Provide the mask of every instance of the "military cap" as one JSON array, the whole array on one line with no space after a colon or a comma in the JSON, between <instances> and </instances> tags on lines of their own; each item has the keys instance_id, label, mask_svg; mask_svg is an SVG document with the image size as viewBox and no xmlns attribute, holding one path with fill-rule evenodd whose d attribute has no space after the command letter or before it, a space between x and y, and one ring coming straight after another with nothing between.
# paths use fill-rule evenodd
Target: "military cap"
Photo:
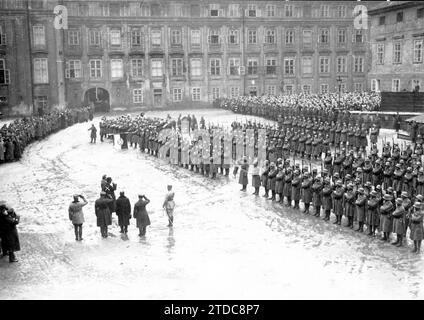
<instances>
[{"instance_id":1,"label":"military cap","mask_svg":"<svg viewBox=\"0 0 424 320\"><path fill-rule=\"evenodd\" d=\"M402 197L408 197L408 195L407 191L403 191L401 194Z\"/></svg>"},{"instance_id":2,"label":"military cap","mask_svg":"<svg viewBox=\"0 0 424 320\"><path fill-rule=\"evenodd\" d=\"M421 195L417 195L416 198L418 201L422 202L424 199L424 197Z\"/></svg>"},{"instance_id":3,"label":"military cap","mask_svg":"<svg viewBox=\"0 0 424 320\"><path fill-rule=\"evenodd\" d=\"M386 193L383 198L383 199L387 201L391 201L392 200L392 196Z\"/></svg>"},{"instance_id":4,"label":"military cap","mask_svg":"<svg viewBox=\"0 0 424 320\"><path fill-rule=\"evenodd\" d=\"M106 195L106 192L105 191L101 191L100 194L102 196Z\"/></svg>"},{"instance_id":5,"label":"military cap","mask_svg":"<svg viewBox=\"0 0 424 320\"><path fill-rule=\"evenodd\" d=\"M364 193L365 192L364 188L359 188L358 191L360 193Z\"/></svg>"},{"instance_id":6,"label":"military cap","mask_svg":"<svg viewBox=\"0 0 424 320\"><path fill-rule=\"evenodd\" d=\"M414 208L419 209L421 209L422 205L422 203L417 201L417 202L414 203Z\"/></svg>"},{"instance_id":7,"label":"military cap","mask_svg":"<svg viewBox=\"0 0 424 320\"><path fill-rule=\"evenodd\" d=\"M396 200L396 204L401 205L403 202L404 201L400 198L397 198Z\"/></svg>"},{"instance_id":8,"label":"military cap","mask_svg":"<svg viewBox=\"0 0 424 320\"><path fill-rule=\"evenodd\" d=\"M377 192L374 190L370 192L370 195L374 197L377 196Z\"/></svg>"},{"instance_id":9,"label":"military cap","mask_svg":"<svg viewBox=\"0 0 424 320\"><path fill-rule=\"evenodd\" d=\"M366 187L371 188L372 187L372 183L368 181L365 183L365 185Z\"/></svg>"}]
</instances>

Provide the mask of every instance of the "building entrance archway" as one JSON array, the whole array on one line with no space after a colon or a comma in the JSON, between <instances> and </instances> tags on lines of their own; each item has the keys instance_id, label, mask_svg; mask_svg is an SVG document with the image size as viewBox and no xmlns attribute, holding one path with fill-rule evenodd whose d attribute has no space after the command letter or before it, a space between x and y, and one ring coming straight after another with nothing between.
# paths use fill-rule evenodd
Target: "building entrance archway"
<instances>
[{"instance_id":1,"label":"building entrance archway","mask_svg":"<svg viewBox=\"0 0 424 320\"><path fill-rule=\"evenodd\" d=\"M110 96L109 92L105 89L98 87L94 87L96 88L91 88L86 91L84 95L84 103L90 106L93 104L96 112L109 112L110 110Z\"/></svg>"}]
</instances>

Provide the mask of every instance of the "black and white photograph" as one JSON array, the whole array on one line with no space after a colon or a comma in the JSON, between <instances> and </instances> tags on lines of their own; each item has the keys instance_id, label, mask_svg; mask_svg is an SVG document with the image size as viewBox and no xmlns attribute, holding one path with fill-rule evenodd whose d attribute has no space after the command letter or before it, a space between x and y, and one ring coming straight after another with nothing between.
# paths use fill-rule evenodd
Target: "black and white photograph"
<instances>
[{"instance_id":1,"label":"black and white photograph","mask_svg":"<svg viewBox=\"0 0 424 320\"><path fill-rule=\"evenodd\" d=\"M196 318L202 313L236 315L245 320L265 310L259 300L424 300L424 225L424 2L417 1L156 0L0 0L0 300L222 300L242 301L207 309L171 304L158 313Z\"/></svg>"}]
</instances>

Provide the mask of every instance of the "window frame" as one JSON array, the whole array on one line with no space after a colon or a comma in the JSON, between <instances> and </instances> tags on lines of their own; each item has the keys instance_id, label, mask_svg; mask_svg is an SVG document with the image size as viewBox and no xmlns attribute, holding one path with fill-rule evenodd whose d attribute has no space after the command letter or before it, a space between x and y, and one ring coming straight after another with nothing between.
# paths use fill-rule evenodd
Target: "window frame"
<instances>
[{"instance_id":1,"label":"window frame","mask_svg":"<svg viewBox=\"0 0 424 320\"><path fill-rule=\"evenodd\" d=\"M131 77L135 79L143 78L144 74L144 60L140 58L133 58L130 60L131 68Z\"/></svg>"},{"instance_id":2,"label":"window frame","mask_svg":"<svg viewBox=\"0 0 424 320\"><path fill-rule=\"evenodd\" d=\"M35 25L32 27L33 37L33 45L36 47L42 47L46 46L46 39L45 26L43 25Z\"/></svg>"},{"instance_id":3,"label":"window frame","mask_svg":"<svg viewBox=\"0 0 424 320\"><path fill-rule=\"evenodd\" d=\"M143 104L144 102L144 93L142 88L134 88L132 91L133 103L136 104Z\"/></svg>"},{"instance_id":4,"label":"window frame","mask_svg":"<svg viewBox=\"0 0 424 320\"><path fill-rule=\"evenodd\" d=\"M164 68L163 59L151 59L150 72L150 74L151 76L156 78L163 77L164 73ZM160 66L156 66L155 64L157 63L161 65Z\"/></svg>"},{"instance_id":5,"label":"window frame","mask_svg":"<svg viewBox=\"0 0 424 320\"><path fill-rule=\"evenodd\" d=\"M423 63L423 55L424 39L415 39L413 45L413 63L415 64L419 64ZM417 47L418 42L420 44L420 48L418 50ZM420 54L417 54L418 53Z\"/></svg>"},{"instance_id":6,"label":"window frame","mask_svg":"<svg viewBox=\"0 0 424 320\"><path fill-rule=\"evenodd\" d=\"M48 84L49 82L48 58L33 58L34 72L34 84Z\"/></svg>"},{"instance_id":7,"label":"window frame","mask_svg":"<svg viewBox=\"0 0 424 320\"><path fill-rule=\"evenodd\" d=\"M180 87L175 87L173 88L172 89L172 94L173 102L180 102L182 101L183 93L183 89Z\"/></svg>"},{"instance_id":8,"label":"window frame","mask_svg":"<svg viewBox=\"0 0 424 320\"><path fill-rule=\"evenodd\" d=\"M285 57L283 61L284 61L284 75L290 76L294 76L296 72L295 65L295 57ZM290 72L287 72L288 71Z\"/></svg>"},{"instance_id":9,"label":"window frame","mask_svg":"<svg viewBox=\"0 0 424 320\"><path fill-rule=\"evenodd\" d=\"M103 70L102 65L103 61L100 59L91 59L89 60L90 74L90 78L93 79L101 79L103 75ZM101 75L97 76L98 72ZM95 74L93 77L93 70ZM96 64L99 63L99 65ZM93 65L94 62L94 67Z\"/></svg>"},{"instance_id":10,"label":"window frame","mask_svg":"<svg viewBox=\"0 0 424 320\"><path fill-rule=\"evenodd\" d=\"M123 59L110 59L110 74L112 79L122 79L124 76L124 66ZM118 75L117 73L118 71Z\"/></svg>"}]
</instances>

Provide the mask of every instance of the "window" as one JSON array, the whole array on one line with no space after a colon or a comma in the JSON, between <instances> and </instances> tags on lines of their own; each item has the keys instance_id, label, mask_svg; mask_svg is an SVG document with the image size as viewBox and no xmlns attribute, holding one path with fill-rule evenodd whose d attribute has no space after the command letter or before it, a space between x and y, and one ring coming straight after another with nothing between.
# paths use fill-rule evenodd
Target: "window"
<instances>
[{"instance_id":1,"label":"window","mask_svg":"<svg viewBox=\"0 0 424 320\"><path fill-rule=\"evenodd\" d=\"M247 72L248 75L257 75L258 71L258 60L255 58L249 58L247 62L248 67Z\"/></svg>"},{"instance_id":2,"label":"window","mask_svg":"<svg viewBox=\"0 0 424 320\"><path fill-rule=\"evenodd\" d=\"M6 33L4 29L3 31L3 28L0 24L0 45L6 45Z\"/></svg>"},{"instance_id":3,"label":"window","mask_svg":"<svg viewBox=\"0 0 424 320\"><path fill-rule=\"evenodd\" d=\"M287 95L292 95L293 93L293 86L291 85L286 85L285 87L285 91Z\"/></svg>"},{"instance_id":4,"label":"window","mask_svg":"<svg viewBox=\"0 0 424 320\"><path fill-rule=\"evenodd\" d=\"M256 17L256 5L252 4L249 4L248 7L248 12L247 16L250 17Z\"/></svg>"},{"instance_id":5,"label":"window","mask_svg":"<svg viewBox=\"0 0 424 320\"><path fill-rule=\"evenodd\" d=\"M402 47L400 42L395 42L393 45L393 64L401 64L401 53Z\"/></svg>"},{"instance_id":6,"label":"window","mask_svg":"<svg viewBox=\"0 0 424 320\"><path fill-rule=\"evenodd\" d=\"M276 95L276 86L274 85L268 85L267 87L267 91L268 95Z\"/></svg>"},{"instance_id":7,"label":"window","mask_svg":"<svg viewBox=\"0 0 424 320\"><path fill-rule=\"evenodd\" d=\"M311 46L312 44L312 30L303 30L303 45L306 46Z\"/></svg>"},{"instance_id":8,"label":"window","mask_svg":"<svg viewBox=\"0 0 424 320\"><path fill-rule=\"evenodd\" d=\"M354 42L359 43L363 43L363 33L361 29L355 29L355 34L353 40L354 38Z\"/></svg>"},{"instance_id":9,"label":"window","mask_svg":"<svg viewBox=\"0 0 424 320\"><path fill-rule=\"evenodd\" d=\"M133 29L131 32L131 43L132 47L141 47L143 43L143 35L141 31L142 30L137 29Z\"/></svg>"},{"instance_id":10,"label":"window","mask_svg":"<svg viewBox=\"0 0 424 320\"><path fill-rule=\"evenodd\" d=\"M229 44L233 45L237 45L239 42L239 32L240 31L232 29L234 30L229 30L229 38L228 40Z\"/></svg>"},{"instance_id":11,"label":"window","mask_svg":"<svg viewBox=\"0 0 424 320\"><path fill-rule=\"evenodd\" d=\"M257 31L255 30L249 30L248 33L248 43L251 44L256 44L257 42Z\"/></svg>"},{"instance_id":12,"label":"window","mask_svg":"<svg viewBox=\"0 0 424 320\"><path fill-rule=\"evenodd\" d=\"M229 58L229 75L236 76L240 75L240 59L238 58Z\"/></svg>"},{"instance_id":13,"label":"window","mask_svg":"<svg viewBox=\"0 0 424 320\"><path fill-rule=\"evenodd\" d=\"M179 30L171 30L171 45L173 46L177 46L181 45L181 31Z\"/></svg>"},{"instance_id":14,"label":"window","mask_svg":"<svg viewBox=\"0 0 424 320\"><path fill-rule=\"evenodd\" d=\"M421 81L417 79L414 79L412 82L412 90L419 92L420 91Z\"/></svg>"},{"instance_id":15,"label":"window","mask_svg":"<svg viewBox=\"0 0 424 320\"><path fill-rule=\"evenodd\" d=\"M383 65L384 63L385 43L380 43L378 44L377 45L377 64L379 65Z\"/></svg>"},{"instance_id":16,"label":"window","mask_svg":"<svg viewBox=\"0 0 424 320\"><path fill-rule=\"evenodd\" d=\"M0 96L0 104L7 104L8 102L8 97L6 96Z\"/></svg>"},{"instance_id":17,"label":"window","mask_svg":"<svg viewBox=\"0 0 424 320\"><path fill-rule=\"evenodd\" d=\"M337 42L340 44L345 44L346 42L346 29L339 29L338 31Z\"/></svg>"},{"instance_id":18,"label":"window","mask_svg":"<svg viewBox=\"0 0 424 320\"><path fill-rule=\"evenodd\" d=\"M380 25L385 25L385 16L380 16L379 19L379 25L382 26Z\"/></svg>"},{"instance_id":19,"label":"window","mask_svg":"<svg viewBox=\"0 0 424 320\"><path fill-rule=\"evenodd\" d=\"M90 66L90 78L101 78L102 76L102 60L96 59L94 60L90 60L89 64Z\"/></svg>"},{"instance_id":20,"label":"window","mask_svg":"<svg viewBox=\"0 0 424 320\"><path fill-rule=\"evenodd\" d=\"M192 58L190 61L191 65L190 66L191 76L196 77L201 76L202 74L202 59L198 58Z\"/></svg>"},{"instance_id":21,"label":"window","mask_svg":"<svg viewBox=\"0 0 424 320\"><path fill-rule=\"evenodd\" d=\"M345 83L341 83L340 86L340 92L345 93L346 91L346 84Z\"/></svg>"},{"instance_id":22,"label":"window","mask_svg":"<svg viewBox=\"0 0 424 320\"><path fill-rule=\"evenodd\" d=\"M303 85L303 93L307 95L309 95L311 92L311 86L309 85Z\"/></svg>"},{"instance_id":23,"label":"window","mask_svg":"<svg viewBox=\"0 0 424 320\"><path fill-rule=\"evenodd\" d=\"M371 91L376 92L380 92L380 80L378 79L372 79L371 82Z\"/></svg>"},{"instance_id":24,"label":"window","mask_svg":"<svg viewBox=\"0 0 424 320\"><path fill-rule=\"evenodd\" d=\"M34 46L45 46L46 42L45 41L45 30L44 26L33 26L33 30Z\"/></svg>"},{"instance_id":25,"label":"window","mask_svg":"<svg viewBox=\"0 0 424 320\"><path fill-rule=\"evenodd\" d=\"M337 59L337 73L346 73L347 71L347 57L345 56L338 56Z\"/></svg>"},{"instance_id":26,"label":"window","mask_svg":"<svg viewBox=\"0 0 424 320\"><path fill-rule=\"evenodd\" d=\"M284 58L284 73L287 75L294 75L295 67L295 62L294 58Z\"/></svg>"},{"instance_id":27,"label":"window","mask_svg":"<svg viewBox=\"0 0 424 320\"><path fill-rule=\"evenodd\" d=\"M398 12L396 15L396 22L403 22L403 12Z\"/></svg>"},{"instance_id":28,"label":"window","mask_svg":"<svg viewBox=\"0 0 424 320\"><path fill-rule=\"evenodd\" d=\"M267 5L266 8L267 17L274 17L275 15L276 8L275 5Z\"/></svg>"},{"instance_id":29,"label":"window","mask_svg":"<svg viewBox=\"0 0 424 320\"><path fill-rule=\"evenodd\" d=\"M355 56L354 59L354 72L356 73L360 73L364 72L364 58L361 56Z\"/></svg>"},{"instance_id":30,"label":"window","mask_svg":"<svg viewBox=\"0 0 424 320\"><path fill-rule=\"evenodd\" d=\"M266 58L266 74L269 75L276 75L276 58L272 58L274 57L270 58Z\"/></svg>"},{"instance_id":31,"label":"window","mask_svg":"<svg viewBox=\"0 0 424 320\"><path fill-rule=\"evenodd\" d=\"M221 72L221 60L216 58L210 60L210 72L212 76L220 76Z\"/></svg>"},{"instance_id":32,"label":"window","mask_svg":"<svg viewBox=\"0 0 424 320\"><path fill-rule=\"evenodd\" d=\"M218 87L213 87L212 90L212 99L215 100L219 98L220 96L220 88Z\"/></svg>"},{"instance_id":33,"label":"window","mask_svg":"<svg viewBox=\"0 0 424 320\"><path fill-rule=\"evenodd\" d=\"M36 96L35 99L35 101L37 108L46 109L48 106L48 100L47 96Z\"/></svg>"},{"instance_id":34,"label":"window","mask_svg":"<svg viewBox=\"0 0 424 320\"><path fill-rule=\"evenodd\" d=\"M141 78L143 75L143 60L141 59L131 59L131 76L134 78Z\"/></svg>"},{"instance_id":35,"label":"window","mask_svg":"<svg viewBox=\"0 0 424 320\"><path fill-rule=\"evenodd\" d=\"M414 43L414 58L413 62L416 63L422 63L423 61L423 40L421 39L419 40L415 40Z\"/></svg>"},{"instance_id":36,"label":"window","mask_svg":"<svg viewBox=\"0 0 424 320\"><path fill-rule=\"evenodd\" d=\"M174 102L178 102L182 101L182 89L180 88L173 88L172 92L173 96L173 100Z\"/></svg>"},{"instance_id":37,"label":"window","mask_svg":"<svg viewBox=\"0 0 424 320\"><path fill-rule=\"evenodd\" d=\"M345 18L346 16L346 6L342 5L338 5L340 6L337 6L337 18Z\"/></svg>"},{"instance_id":38,"label":"window","mask_svg":"<svg viewBox=\"0 0 424 320\"><path fill-rule=\"evenodd\" d=\"M111 3L109 7L109 12L110 16L120 16L120 4L118 3Z\"/></svg>"},{"instance_id":39,"label":"window","mask_svg":"<svg viewBox=\"0 0 424 320\"><path fill-rule=\"evenodd\" d=\"M151 31L151 42L153 47L160 47L161 45L161 30L156 30L158 29Z\"/></svg>"},{"instance_id":40,"label":"window","mask_svg":"<svg viewBox=\"0 0 424 320\"><path fill-rule=\"evenodd\" d=\"M320 73L329 73L329 62L330 58L328 57L319 57Z\"/></svg>"},{"instance_id":41,"label":"window","mask_svg":"<svg viewBox=\"0 0 424 320\"><path fill-rule=\"evenodd\" d=\"M111 29L110 32L110 44L113 46L120 46L121 44L121 30L119 29Z\"/></svg>"},{"instance_id":42,"label":"window","mask_svg":"<svg viewBox=\"0 0 424 320\"><path fill-rule=\"evenodd\" d=\"M321 84L320 86L320 90L321 94L327 94L328 92L328 84Z\"/></svg>"},{"instance_id":43,"label":"window","mask_svg":"<svg viewBox=\"0 0 424 320\"><path fill-rule=\"evenodd\" d=\"M143 103L143 90L141 89L133 89L133 103Z\"/></svg>"},{"instance_id":44,"label":"window","mask_svg":"<svg viewBox=\"0 0 424 320\"><path fill-rule=\"evenodd\" d=\"M100 46L100 32L97 30L90 30L89 42L90 46Z\"/></svg>"},{"instance_id":45,"label":"window","mask_svg":"<svg viewBox=\"0 0 424 320\"><path fill-rule=\"evenodd\" d=\"M162 60L152 60L151 63L151 76L154 77L162 77L163 75Z\"/></svg>"},{"instance_id":46,"label":"window","mask_svg":"<svg viewBox=\"0 0 424 320\"><path fill-rule=\"evenodd\" d=\"M330 17L330 10L329 5L321 5L320 10L320 16L323 17Z\"/></svg>"},{"instance_id":47,"label":"window","mask_svg":"<svg viewBox=\"0 0 424 320\"><path fill-rule=\"evenodd\" d=\"M229 17L238 17L239 15L239 5L237 4L230 4L229 7Z\"/></svg>"},{"instance_id":48,"label":"window","mask_svg":"<svg viewBox=\"0 0 424 320\"><path fill-rule=\"evenodd\" d=\"M171 59L171 75L174 76L181 76L183 71L183 59L179 58L173 58L175 59Z\"/></svg>"},{"instance_id":49,"label":"window","mask_svg":"<svg viewBox=\"0 0 424 320\"><path fill-rule=\"evenodd\" d=\"M355 92L362 92L363 90L363 84L361 83L356 83L354 84L355 90Z\"/></svg>"},{"instance_id":50,"label":"window","mask_svg":"<svg viewBox=\"0 0 424 320\"><path fill-rule=\"evenodd\" d=\"M269 29L266 31L266 35L265 42L269 44L274 44L275 42L275 30L273 29Z\"/></svg>"},{"instance_id":51,"label":"window","mask_svg":"<svg viewBox=\"0 0 424 320\"><path fill-rule=\"evenodd\" d=\"M79 31L77 30L68 30L68 45L79 45Z\"/></svg>"},{"instance_id":52,"label":"window","mask_svg":"<svg viewBox=\"0 0 424 320\"><path fill-rule=\"evenodd\" d=\"M211 17L218 17L219 15L219 4L210 4L209 7L209 13Z\"/></svg>"},{"instance_id":53,"label":"window","mask_svg":"<svg viewBox=\"0 0 424 320\"><path fill-rule=\"evenodd\" d=\"M151 4L150 7L151 16L161 16L161 8L159 4Z\"/></svg>"},{"instance_id":54,"label":"window","mask_svg":"<svg viewBox=\"0 0 424 320\"><path fill-rule=\"evenodd\" d=\"M192 100L195 101L200 101L201 95L201 88L199 87L193 87L192 90Z\"/></svg>"},{"instance_id":55,"label":"window","mask_svg":"<svg viewBox=\"0 0 424 320\"><path fill-rule=\"evenodd\" d=\"M320 35L319 42L323 44L328 44L329 40L329 30L327 29L321 29L320 31Z\"/></svg>"},{"instance_id":56,"label":"window","mask_svg":"<svg viewBox=\"0 0 424 320\"><path fill-rule=\"evenodd\" d=\"M39 84L48 83L49 79L48 78L48 62L47 58L35 58L34 61L34 83Z\"/></svg>"},{"instance_id":57,"label":"window","mask_svg":"<svg viewBox=\"0 0 424 320\"><path fill-rule=\"evenodd\" d=\"M285 41L286 45L292 45L294 41L294 35L295 37L294 30L287 30L285 34Z\"/></svg>"},{"instance_id":58,"label":"window","mask_svg":"<svg viewBox=\"0 0 424 320\"><path fill-rule=\"evenodd\" d=\"M111 77L114 78L122 78L123 76L123 63L122 59L112 59L111 62Z\"/></svg>"},{"instance_id":59,"label":"window","mask_svg":"<svg viewBox=\"0 0 424 320\"><path fill-rule=\"evenodd\" d=\"M190 7L190 13L191 17L200 17L200 6L196 4L192 4Z\"/></svg>"},{"instance_id":60,"label":"window","mask_svg":"<svg viewBox=\"0 0 424 320\"><path fill-rule=\"evenodd\" d=\"M173 4L170 6L171 16L178 17L182 17L183 15L183 8L181 4Z\"/></svg>"},{"instance_id":61,"label":"window","mask_svg":"<svg viewBox=\"0 0 424 320\"><path fill-rule=\"evenodd\" d=\"M66 78L81 78L82 76L81 60L70 60L66 62L66 67L65 74Z\"/></svg>"},{"instance_id":62,"label":"window","mask_svg":"<svg viewBox=\"0 0 424 320\"><path fill-rule=\"evenodd\" d=\"M424 8L421 8L417 9L417 18L423 18L424 16Z\"/></svg>"},{"instance_id":63,"label":"window","mask_svg":"<svg viewBox=\"0 0 424 320\"><path fill-rule=\"evenodd\" d=\"M302 57L302 73L305 74L312 74L312 57L308 56L304 56L306 57Z\"/></svg>"},{"instance_id":64,"label":"window","mask_svg":"<svg viewBox=\"0 0 424 320\"><path fill-rule=\"evenodd\" d=\"M287 5L285 5L284 14L285 17L293 17L293 5L289 4Z\"/></svg>"},{"instance_id":65,"label":"window","mask_svg":"<svg viewBox=\"0 0 424 320\"><path fill-rule=\"evenodd\" d=\"M240 88L238 87L230 87L230 94L231 98L235 98L239 96L240 94Z\"/></svg>"},{"instance_id":66,"label":"window","mask_svg":"<svg viewBox=\"0 0 424 320\"><path fill-rule=\"evenodd\" d=\"M6 69L5 61L4 59L0 59L0 84L10 84L10 70Z\"/></svg>"},{"instance_id":67,"label":"window","mask_svg":"<svg viewBox=\"0 0 424 320\"><path fill-rule=\"evenodd\" d=\"M102 5L101 3L102 15L105 16L109 16L110 11L109 8L109 4L105 3L103 3Z\"/></svg>"},{"instance_id":68,"label":"window","mask_svg":"<svg viewBox=\"0 0 424 320\"><path fill-rule=\"evenodd\" d=\"M196 47L200 47L201 43L201 35L200 30L191 30L191 46Z\"/></svg>"},{"instance_id":69,"label":"window","mask_svg":"<svg viewBox=\"0 0 424 320\"><path fill-rule=\"evenodd\" d=\"M215 29L211 29L209 32L209 43L215 45L216 45L220 43L219 34L219 30Z\"/></svg>"},{"instance_id":70,"label":"window","mask_svg":"<svg viewBox=\"0 0 424 320\"><path fill-rule=\"evenodd\" d=\"M392 82L392 92L399 92L400 90L400 80L398 79L393 79Z\"/></svg>"}]
</instances>

